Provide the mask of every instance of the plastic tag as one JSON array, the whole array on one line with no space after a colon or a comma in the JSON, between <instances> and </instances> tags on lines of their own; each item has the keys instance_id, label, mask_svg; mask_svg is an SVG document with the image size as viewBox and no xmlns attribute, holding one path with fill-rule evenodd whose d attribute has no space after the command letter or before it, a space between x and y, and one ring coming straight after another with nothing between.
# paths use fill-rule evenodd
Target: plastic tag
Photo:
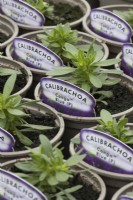
<instances>
[{"instance_id":1,"label":"plastic tag","mask_svg":"<svg viewBox=\"0 0 133 200\"><path fill-rule=\"evenodd\" d=\"M91 29L97 34L103 37L114 41L121 42L130 42L130 41L132 34L132 29L128 23L122 19L112 12L107 10L101 9L92 9L91 13L90 14L90 29Z\"/></svg>"},{"instance_id":2,"label":"plastic tag","mask_svg":"<svg viewBox=\"0 0 133 200\"><path fill-rule=\"evenodd\" d=\"M96 104L94 99L93 96L76 86L65 81L57 79L51 78L42 78L40 83L41 91L41 99L43 99L43 102L55 108L58 112L70 115L77 116L89 117L90 116L95 116L95 113L94 108Z\"/></svg>"},{"instance_id":3,"label":"plastic tag","mask_svg":"<svg viewBox=\"0 0 133 200\"><path fill-rule=\"evenodd\" d=\"M55 67L63 66L63 62L59 56L49 49L38 43L32 40L27 39L23 38L15 38L13 42L14 51L13 53L13 57L22 61L23 63L32 68L36 68L37 69L50 71L51 70Z\"/></svg>"}]
</instances>

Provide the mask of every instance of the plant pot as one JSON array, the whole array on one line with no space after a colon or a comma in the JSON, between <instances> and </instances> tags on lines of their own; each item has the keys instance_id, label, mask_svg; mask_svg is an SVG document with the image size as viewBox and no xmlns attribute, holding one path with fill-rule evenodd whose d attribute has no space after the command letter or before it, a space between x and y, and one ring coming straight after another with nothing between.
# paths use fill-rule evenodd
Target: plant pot
<instances>
[{"instance_id":1,"label":"plant pot","mask_svg":"<svg viewBox=\"0 0 133 200\"><path fill-rule=\"evenodd\" d=\"M18 94L24 97L30 88L32 83L33 77L31 71L23 64L19 62L15 61L3 56L0 56L0 67L4 67L13 69L17 70L21 70L23 74L24 73L25 74L27 83L26 84L21 90L14 94Z\"/></svg>"},{"instance_id":2,"label":"plant pot","mask_svg":"<svg viewBox=\"0 0 133 200\"><path fill-rule=\"evenodd\" d=\"M127 192L133 192L133 182L132 182L128 184L127 184L121 188L117 191L116 192L111 199L112 200L119 200L120 196L123 195L125 196ZM123 200L124 200L124 199L123 198ZM130 200L130 199L129 198L129 200Z\"/></svg>"},{"instance_id":3,"label":"plant pot","mask_svg":"<svg viewBox=\"0 0 133 200\"><path fill-rule=\"evenodd\" d=\"M96 125L98 120L100 120L100 117L80 117L69 115L65 115L67 114L60 113L60 115L64 118L66 127L65 130L65 132L62 139L63 141L63 143L66 148L64 151L65 151L66 156L68 156L68 148L70 139L76 135L81 129L86 127L87 128L92 127ZM116 77L121 79L121 85L126 85L133 93L133 80L131 77L124 75L110 75L110 77ZM113 117L118 118L122 117L124 115L128 118L131 123L132 121L133 111L133 107L130 107L132 108L126 110L122 112L116 113L118 114L113 114ZM35 99L39 100L40 98L40 83L36 86L34 94L35 98Z\"/></svg>"},{"instance_id":4,"label":"plant pot","mask_svg":"<svg viewBox=\"0 0 133 200\"><path fill-rule=\"evenodd\" d=\"M1 21L0 26L0 33L1 33L6 37L5 40L6 41L0 42L0 50L2 50L15 38L18 34L18 27L16 23L12 20L7 17L0 14L0 23Z\"/></svg>"},{"instance_id":5,"label":"plant pot","mask_svg":"<svg viewBox=\"0 0 133 200\"><path fill-rule=\"evenodd\" d=\"M90 11L90 9L91 9L89 4L88 4L86 0L80 0L76 1L68 0L61 1L63 0L51 0L48 2L56 4L63 3L68 4L72 6L79 6L82 12L83 12L83 16L79 19L70 23L71 28L72 27L76 27L80 25L81 24L84 17L84 16L89 15ZM26 25L19 23L16 24L19 26L20 30L21 33L21 28L23 33L28 31L37 30L42 30L43 28L50 27L55 27L53 26L45 26L45 23L44 26L34 26Z\"/></svg>"},{"instance_id":6,"label":"plant pot","mask_svg":"<svg viewBox=\"0 0 133 200\"><path fill-rule=\"evenodd\" d=\"M88 169L88 168L94 172L100 175L104 181L106 185L107 189L107 200L110 199L111 199L112 195L120 188L128 183L132 182L133 180L133 175L116 173L107 171L101 169L88 164L89 163L87 163L83 161L81 163L82 167L83 166ZM74 155L75 153L75 148L73 143L71 141L70 145L70 149L69 149L71 154ZM133 125L132 123L128 123L128 128L129 126L132 130L133 129ZM75 136L75 138L79 137L79 134Z\"/></svg>"},{"instance_id":7,"label":"plant pot","mask_svg":"<svg viewBox=\"0 0 133 200\"><path fill-rule=\"evenodd\" d=\"M98 192L100 193L98 198L95 200L104 200L105 198L106 192L106 188L104 183L100 176L95 173L92 172L88 170L84 172L80 172L80 175L81 179L85 185L92 186L93 190ZM18 160L14 160L1 164L1 166L3 169L10 170L13 165L18 162L23 161L25 160L23 159L16 159ZM74 169L78 171L79 170L82 168L80 166L76 166ZM87 198L87 197L86 195L86 199L91 200Z\"/></svg>"},{"instance_id":8,"label":"plant pot","mask_svg":"<svg viewBox=\"0 0 133 200\"><path fill-rule=\"evenodd\" d=\"M90 21L89 16L88 16L84 18L83 21L83 28L85 31L86 32L94 36L95 37L100 39L107 44L111 53L115 53L116 54L120 52L121 50L121 48L123 44L122 42L118 42L108 39L104 38L106 37L99 36L99 34L94 33L89 27ZM125 11L129 9L132 9L133 7L133 5L121 4L123 5L112 5L100 7L98 8L107 10L111 11L116 10L122 11Z\"/></svg>"},{"instance_id":9,"label":"plant pot","mask_svg":"<svg viewBox=\"0 0 133 200\"><path fill-rule=\"evenodd\" d=\"M128 76L133 78L132 72L129 70L124 69L126 68L121 68L121 63L117 63L119 64L115 64L115 68L118 69L124 70L122 71ZM117 54L116 58L121 59L122 59L122 52L119 52L121 53Z\"/></svg>"},{"instance_id":10,"label":"plant pot","mask_svg":"<svg viewBox=\"0 0 133 200\"><path fill-rule=\"evenodd\" d=\"M132 0L119 0L115 1L115 0L108 1L104 0L100 0L100 6L114 5L117 4L132 4L133 2Z\"/></svg>"},{"instance_id":11,"label":"plant pot","mask_svg":"<svg viewBox=\"0 0 133 200\"><path fill-rule=\"evenodd\" d=\"M30 69L33 74L33 76L34 80L38 82L42 76L43 77L46 76L46 70L42 70L33 68L30 68ZM31 32L20 36L23 38L26 38L34 41L38 40L36 38L37 34L41 34L45 31L41 30L39 31ZM88 44L93 41L94 37L90 35L82 32L78 32L78 36L81 36L83 39L80 41L83 42L84 44ZM104 55L102 59L102 60L106 60L107 59L109 55L109 51L107 45L103 43L98 39L96 39L95 42L97 45L101 45L104 53ZM13 59L12 53L13 51L13 47L12 42L11 45L10 43L6 49L6 53L7 57L10 57L8 58Z\"/></svg>"},{"instance_id":12,"label":"plant pot","mask_svg":"<svg viewBox=\"0 0 133 200\"><path fill-rule=\"evenodd\" d=\"M29 112L35 115L41 115L41 114L45 116L47 114L53 115L55 119L55 121L54 119L56 125L59 129L56 135L50 141L52 145L54 145L59 141L63 134L64 130L64 121L62 117L55 111L56 110L47 105L39 103L32 103L32 104L25 107L26 110L31 111ZM28 157L28 156L32 149L27 149L29 150L25 150L10 152L0 152L1 163L14 159ZM23 99L23 102L32 101L29 99Z\"/></svg>"}]
</instances>

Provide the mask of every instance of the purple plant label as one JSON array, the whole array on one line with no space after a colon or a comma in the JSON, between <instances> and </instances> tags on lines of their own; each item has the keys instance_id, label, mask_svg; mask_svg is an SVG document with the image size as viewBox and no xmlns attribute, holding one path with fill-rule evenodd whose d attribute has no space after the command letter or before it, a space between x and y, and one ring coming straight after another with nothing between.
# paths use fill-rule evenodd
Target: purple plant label
<instances>
[{"instance_id":1,"label":"purple plant label","mask_svg":"<svg viewBox=\"0 0 133 200\"><path fill-rule=\"evenodd\" d=\"M51 106L57 110L58 112L70 115L77 116L89 117L90 116L95 116L95 113L94 108L96 104L94 99L93 96L76 86L65 81L57 79L51 78L42 78L40 82L40 96L44 103L45 103Z\"/></svg>"},{"instance_id":2,"label":"purple plant label","mask_svg":"<svg viewBox=\"0 0 133 200\"><path fill-rule=\"evenodd\" d=\"M13 137L10 133L5 130L1 128L0 129L0 152L12 152L13 150L13 149L15 142Z\"/></svg>"},{"instance_id":3,"label":"purple plant label","mask_svg":"<svg viewBox=\"0 0 133 200\"><path fill-rule=\"evenodd\" d=\"M119 17L115 14L110 11L101 9L92 9L91 13L90 14L90 24L89 26L91 30L92 30L99 35L108 39L113 40L119 42L130 42L130 41L132 34L132 30L128 23Z\"/></svg>"},{"instance_id":4,"label":"purple plant label","mask_svg":"<svg viewBox=\"0 0 133 200\"><path fill-rule=\"evenodd\" d=\"M36 9L21 0L0 0L0 11L1 13L6 15L15 21L22 24L33 26L43 26L45 22L45 19L41 12L40 12Z\"/></svg>"},{"instance_id":5,"label":"purple plant label","mask_svg":"<svg viewBox=\"0 0 133 200\"><path fill-rule=\"evenodd\" d=\"M22 61L23 61L23 63L32 68L36 68L37 69L50 71L51 70L55 67L63 66L63 62L60 57L53 52L51 50L36 42L28 39L22 38L15 38L13 42L14 51L13 52L13 58L18 59Z\"/></svg>"},{"instance_id":6,"label":"purple plant label","mask_svg":"<svg viewBox=\"0 0 133 200\"><path fill-rule=\"evenodd\" d=\"M47 200L46 196L36 188L21 178L17 176L10 172L6 171L2 169L0 169L0 200L19 200Z\"/></svg>"},{"instance_id":7,"label":"purple plant label","mask_svg":"<svg viewBox=\"0 0 133 200\"><path fill-rule=\"evenodd\" d=\"M133 150L125 144L120 141L112 136L106 133L101 132L96 130L88 129L87 128L81 130L80 135L81 145L87 154L85 161L89 164L95 167L108 171L117 173L132 174L133 174Z\"/></svg>"},{"instance_id":8,"label":"purple plant label","mask_svg":"<svg viewBox=\"0 0 133 200\"><path fill-rule=\"evenodd\" d=\"M129 76L133 77L133 44L129 43L125 44L123 44L122 49L122 59L120 68L125 72L125 74L129 75Z\"/></svg>"},{"instance_id":9,"label":"purple plant label","mask_svg":"<svg viewBox=\"0 0 133 200\"><path fill-rule=\"evenodd\" d=\"M128 195L121 195L118 200L133 200L133 197L129 197Z\"/></svg>"}]
</instances>

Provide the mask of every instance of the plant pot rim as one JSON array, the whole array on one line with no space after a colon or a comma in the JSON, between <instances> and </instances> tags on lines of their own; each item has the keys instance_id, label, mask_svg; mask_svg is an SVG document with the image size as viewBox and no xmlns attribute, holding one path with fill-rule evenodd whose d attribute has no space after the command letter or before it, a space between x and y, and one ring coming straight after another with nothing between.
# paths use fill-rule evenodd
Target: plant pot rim
<instances>
[{"instance_id":1,"label":"plant pot rim","mask_svg":"<svg viewBox=\"0 0 133 200\"><path fill-rule=\"evenodd\" d=\"M93 122L97 121L101 119L100 116L96 117L86 117L74 116L61 113L60 114L62 117L63 115L63 118L70 121L80 122L84 121L82 122ZM130 108L125 111L115 114L111 115L114 117L118 118L124 115L128 115L132 113L133 113L133 107ZM40 84L39 82L35 88L34 92L34 96L36 100L40 100L39 94L40 88ZM124 74L122 75L118 75L122 78L123 76L124 78L125 79L133 83L133 78L128 76Z\"/></svg>"},{"instance_id":2,"label":"plant pot rim","mask_svg":"<svg viewBox=\"0 0 133 200\"><path fill-rule=\"evenodd\" d=\"M133 182L132 182L130 183L129 183L125 185L116 191L114 195L112 196L111 200L120 200L118 199L120 195L121 195L125 192L130 190L131 187L133 191Z\"/></svg>"},{"instance_id":3,"label":"plant pot rim","mask_svg":"<svg viewBox=\"0 0 133 200\"><path fill-rule=\"evenodd\" d=\"M19 91L13 94L18 95L18 94L22 96L24 95L22 94L26 94L25 93L30 87L33 81L33 77L31 72L30 69L27 68L24 64L11 59L4 56L0 56L0 61L1 59L7 61L7 63L10 62L8 63L13 63L14 66L19 66L20 69L24 69L25 74L28 78L26 85Z\"/></svg>"},{"instance_id":4,"label":"plant pot rim","mask_svg":"<svg viewBox=\"0 0 133 200\"><path fill-rule=\"evenodd\" d=\"M73 27L75 27L81 23L82 23L83 18L88 15L90 14L91 8L89 4L86 0L78 0L78 4L76 4L80 6L79 7L83 10L82 8L84 5L84 9L86 9L86 11L81 18L72 22L70 22L70 26ZM16 22L16 23L20 29L21 28L27 30L40 30L44 28L52 28L56 26L57 25L49 26L44 26L46 25L42 26L38 27L40 26L32 26L26 25ZM68 0L66 0L65 1L66 4L67 2L68 1L69 4L69 1ZM62 2L64 1L59 0ZM79 5L81 4L81 6Z\"/></svg>"},{"instance_id":5,"label":"plant pot rim","mask_svg":"<svg viewBox=\"0 0 133 200\"><path fill-rule=\"evenodd\" d=\"M45 104L40 104L42 103L38 102L35 104L29 106L35 110L36 109L38 109L38 111L40 111L44 112L45 109L49 111L55 116L56 116L56 120L58 120L59 126L59 130L58 132L52 140L50 141L52 145L56 144L58 140L62 137L65 127L64 121L62 117L59 115L55 109ZM32 149L36 149L39 147L35 147L37 148L34 148L26 150L19 151L9 152L0 152L0 158L10 158L14 157L13 158L18 156L19 157L24 156L22 157L27 156L28 156L28 155L31 151ZM31 101L31 99L23 98L23 101ZM39 108L38 107L39 105Z\"/></svg>"},{"instance_id":6,"label":"plant pot rim","mask_svg":"<svg viewBox=\"0 0 133 200\"><path fill-rule=\"evenodd\" d=\"M106 60L108 58L109 54L109 49L105 43L101 43L103 42L99 39L95 38L96 42L100 43L97 45L101 45L103 48L104 55L102 59L100 60ZM45 29L53 29L51 28L45 28L42 30L35 31L28 33L24 34L18 37L22 38L26 38L30 36L31 35L42 33L43 33ZM45 70L37 69L29 67L28 67L31 71L32 72L39 75L42 75L43 74L44 76L47 71ZM6 48L6 54L8 58L13 59L13 57L11 55L12 43L10 43ZM83 32L78 31L79 36L88 37L89 40L91 38L94 39L94 36L91 35Z\"/></svg>"},{"instance_id":7,"label":"plant pot rim","mask_svg":"<svg viewBox=\"0 0 133 200\"><path fill-rule=\"evenodd\" d=\"M97 185L98 183L100 187L99 189L101 189L99 193L100 193L100 195L97 200L104 200L106 195L106 188L105 184L103 180L99 175L95 173L90 170L86 170L88 171L82 172L81 173L86 176L87 173L87 177L91 177L90 176L93 178L89 178L90 185L91 184L95 186L93 187L97 187ZM22 158L18 159L14 159L0 164L0 167L4 169L4 168L14 164L18 162L29 160L29 158ZM80 168L83 166L78 165L76 167Z\"/></svg>"},{"instance_id":8,"label":"plant pot rim","mask_svg":"<svg viewBox=\"0 0 133 200\"><path fill-rule=\"evenodd\" d=\"M86 168L88 168L94 172L100 174L98 175L102 175L102 177L107 177L112 178L118 180L129 180L133 181L133 174L124 174L111 172L103 170L99 168L93 166L89 164L84 161L81 161L81 165L85 167ZM74 155L75 153L74 144L71 142L70 141L69 151L71 155ZM133 127L133 123L129 123L126 125ZM79 136L79 132L78 134L73 138L78 138ZM96 127L91 127L89 128L93 129Z\"/></svg>"},{"instance_id":9,"label":"plant pot rim","mask_svg":"<svg viewBox=\"0 0 133 200\"><path fill-rule=\"evenodd\" d=\"M115 45L116 47L120 47L124 44L121 42L113 41L113 40L105 38L101 36L100 36L91 30L88 26L88 25L90 22L89 17L91 16L87 16L85 17L84 18L82 22L83 28L87 33L88 33L98 38L104 42L111 45ZM124 8L133 8L133 5L123 4L117 4L119 5L115 4L117 5L112 5L102 6L98 8L101 9L109 9L107 8L111 9L113 8L116 9L121 7Z\"/></svg>"},{"instance_id":10,"label":"plant pot rim","mask_svg":"<svg viewBox=\"0 0 133 200\"><path fill-rule=\"evenodd\" d=\"M122 56L122 51L118 53L116 57L116 59L120 59ZM120 63L116 63L118 64L115 64L115 69L120 69L119 65L120 67Z\"/></svg>"},{"instance_id":11,"label":"plant pot rim","mask_svg":"<svg viewBox=\"0 0 133 200\"><path fill-rule=\"evenodd\" d=\"M4 15L0 14L0 19L3 19L3 22L5 20L9 22L13 29L11 37L6 41L1 44L0 45L1 50L2 49L6 47L14 38L18 35L19 29L16 23L11 19Z\"/></svg>"}]
</instances>

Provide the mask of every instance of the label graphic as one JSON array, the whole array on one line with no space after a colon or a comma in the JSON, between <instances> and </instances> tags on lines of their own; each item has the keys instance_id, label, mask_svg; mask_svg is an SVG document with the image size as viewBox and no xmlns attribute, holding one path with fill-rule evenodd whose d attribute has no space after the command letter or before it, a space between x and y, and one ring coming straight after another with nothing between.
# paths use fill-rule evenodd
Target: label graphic
<instances>
[{"instance_id":1,"label":"label graphic","mask_svg":"<svg viewBox=\"0 0 133 200\"><path fill-rule=\"evenodd\" d=\"M24 180L19 177L15 175L10 172L6 171L2 169L0 169L0 200L47 200L46 196L36 188Z\"/></svg>"},{"instance_id":2,"label":"label graphic","mask_svg":"<svg viewBox=\"0 0 133 200\"><path fill-rule=\"evenodd\" d=\"M77 116L89 117L90 116L95 116L95 113L94 108L96 104L94 99L93 96L76 86L65 81L53 78L42 78L40 84L41 95L40 95L42 100L43 98L43 102L55 108L58 112L70 115Z\"/></svg>"},{"instance_id":3,"label":"label graphic","mask_svg":"<svg viewBox=\"0 0 133 200\"><path fill-rule=\"evenodd\" d=\"M125 72L125 74L129 75L129 76L133 77L133 44L129 43L125 44L123 44L122 49L122 59L120 68Z\"/></svg>"},{"instance_id":4,"label":"label graphic","mask_svg":"<svg viewBox=\"0 0 133 200\"><path fill-rule=\"evenodd\" d=\"M119 42L130 42L130 41L132 34L132 30L128 23L110 11L101 9L92 9L92 10L90 14L90 23L89 27L96 33L101 36L106 38L112 40Z\"/></svg>"},{"instance_id":5,"label":"label graphic","mask_svg":"<svg viewBox=\"0 0 133 200\"><path fill-rule=\"evenodd\" d=\"M55 67L63 66L63 62L59 56L54 53L54 52L40 44L32 40L27 39L23 38L15 38L13 42L14 51L13 53L13 57L17 59L20 59L23 63L32 68L40 69L43 70L47 70L47 71L51 70Z\"/></svg>"},{"instance_id":6,"label":"label graphic","mask_svg":"<svg viewBox=\"0 0 133 200\"><path fill-rule=\"evenodd\" d=\"M117 139L110 135L96 130L88 129L87 128L81 130L80 135L81 144L87 154L85 161L89 164L101 169L109 171L118 173L133 174L133 150L129 147Z\"/></svg>"},{"instance_id":7,"label":"label graphic","mask_svg":"<svg viewBox=\"0 0 133 200\"><path fill-rule=\"evenodd\" d=\"M10 133L5 130L1 128L0 129L0 152L9 152L13 151L13 147L15 142L13 137Z\"/></svg>"},{"instance_id":8,"label":"label graphic","mask_svg":"<svg viewBox=\"0 0 133 200\"><path fill-rule=\"evenodd\" d=\"M21 0L0 0L0 9L1 13L6 15L15 21L19 23L28 25L33 26L43 26L45 21L45 19L41 12L40 12L36 9Z\"/></svg>"}]
</instances>

